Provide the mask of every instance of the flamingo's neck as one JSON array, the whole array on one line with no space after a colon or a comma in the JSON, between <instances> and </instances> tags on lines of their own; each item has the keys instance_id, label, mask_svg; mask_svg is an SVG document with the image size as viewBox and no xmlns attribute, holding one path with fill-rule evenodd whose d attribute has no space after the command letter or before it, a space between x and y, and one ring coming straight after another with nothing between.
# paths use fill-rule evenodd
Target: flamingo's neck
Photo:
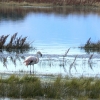
<instances>
[{"instance_id":1,"label":"flamingo's neck","mask_svg":"<svg viewBox=\"0 0 100 100\"><path fill-rule=\"evenodd\" d=\"M39 61L39 57L37 55L37 64Z\"/></svg>"},{"instance_id":2,"label":"flamingo's neck","mask_svg":"<svg viewBox=\"0 0 100 100\"><path fill-rule=\"evenodd\" d=\"M37 53L36 57L37 55L37 64L39 61L40 54Z\"/></svg>"},{"instance_id":3,"label":"flamingo's neck","mask_svg":"<svg viewBox=\"0 0 100 100\"><path fill-rule=\"evenodd\" d=\"M38 59L39 58L42 56L38 53L36 54Z\"/></svg>"}]
</instances>

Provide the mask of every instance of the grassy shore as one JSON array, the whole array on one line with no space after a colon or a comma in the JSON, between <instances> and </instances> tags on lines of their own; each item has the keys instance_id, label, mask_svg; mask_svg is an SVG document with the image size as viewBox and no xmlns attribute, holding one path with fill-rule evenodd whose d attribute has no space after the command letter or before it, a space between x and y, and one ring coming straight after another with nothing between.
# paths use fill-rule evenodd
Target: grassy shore
<instances>
[{"instance_id":1,"label":"grassy shore","mask_svg":"<svg viewBox=\"0 0 100 100\"><path fill-rule=\"evenodd\" d=\"M5 97L22 98L35 98L39 97L46 98L51 98L60 100L62 99L73 100L75 98L78 100L86 100L93 99L100 100L100 79L98 78L92 78L84 77L76 78L66 77L58 76L54 81L50 82L41 82L41 79L33 75L26 75L22 77L20 77L16 75L11 75L9 78L3 79L1 76L0 81L0 97Z\"/></svg>"}]
</instances>

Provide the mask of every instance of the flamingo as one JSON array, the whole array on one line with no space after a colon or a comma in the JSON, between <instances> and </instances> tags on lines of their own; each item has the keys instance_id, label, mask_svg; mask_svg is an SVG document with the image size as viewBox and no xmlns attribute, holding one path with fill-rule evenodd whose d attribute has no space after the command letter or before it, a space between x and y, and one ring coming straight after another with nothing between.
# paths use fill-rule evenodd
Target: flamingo
<instances>
[{"instance_id":1,"label":"flamingo","mask_svg":"<svg viewBox=\"0 0 100 100\"><path fill-rule=\"evenodd\" d=\"M42 54L39 50L36 54L36 56L30 56L26 57L26 59L24 61L25 65L28 67L29 64L30 66L30 75L31 73L31 65L33 65L33 70L34 68L34 64L37 64L39 61L39 57L42 57ZM34 74L34 69L33 72Z\"/></svg>"}]
</instances>

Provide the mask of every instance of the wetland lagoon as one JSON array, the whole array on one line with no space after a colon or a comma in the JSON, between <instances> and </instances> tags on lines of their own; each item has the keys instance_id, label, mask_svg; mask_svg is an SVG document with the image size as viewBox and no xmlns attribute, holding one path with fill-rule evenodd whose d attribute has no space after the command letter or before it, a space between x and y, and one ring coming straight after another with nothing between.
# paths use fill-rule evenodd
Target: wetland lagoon
<instances>
[{"instance_id":1,"label":"wetland lagoon","mask_svg":"<svg viewBox=\"0 0 100 100\"><path fill-rule=\"evenodd\" d=\"M100 9L95 7L91 7L87 8L83 7L82 8L78 7L29 7L31 6L16 7L10 6L12 7L0 7L0 40L2 40L1 37L9 35L5 41L4 45L8 45L11 41L11 37L17 32L17 35L14 42L11 42L13 45L17 43L23 43L17 41L26 38L26 43L30 45L31 49L24 48L24 49L16 47L12 48L7 48L5 47L0 49L0 78L1 76L0 85L0 95L1 99L6 100L11 100L4 97L24 98L34 98L36 97L41 100L45 100L45 98L66 99L71 100L75 99L82 100L95 99L100 98L100 89L99 85L100 77L100 51L97 49L92 50L81 48L80 47L85 45L90 37L92 42L96 42L100 40L100 31L99 27L100 23ZM43 56L40 60L38 64L34 65L34 75L30 75L30 67L24 66L23 62L26 57L30 55L35 55L37 51L41 51ZM16 88L11 89L11 86ZM30 91L25 92L27 89ZM50 91L55 90L53 93ZM99 93L95 93L96 90Z\"/></svg>"}]
</instances>

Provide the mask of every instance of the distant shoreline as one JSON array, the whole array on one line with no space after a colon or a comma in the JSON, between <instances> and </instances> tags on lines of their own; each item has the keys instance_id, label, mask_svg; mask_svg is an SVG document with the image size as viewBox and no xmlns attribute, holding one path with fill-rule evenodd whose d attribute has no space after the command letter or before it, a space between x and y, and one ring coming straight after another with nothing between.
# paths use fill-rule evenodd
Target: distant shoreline
<instances>
[{"instance_id":1,"label":"distant shoreline","mask_svg":"<svg viewBox=\"0 0 100 100\"><path fill-rule=\"evenodd\" d=\"M21 3L10 1L12 2L0 2L0 6L37 6L48 7L53 6L53 4L41 3L33 3L23 2L19 2Z\"/></svg>"},{"instance_id":2,"label":"distant shoreline","mask_svg":"<svg viewBox=\"0 0 100 100\"><path fill-rule=\"evenodd\" d=\"M24 6L37 7L95 7L100 8L100 3L96 3L93 5L60 5L62 6L58 5L54 5L53 3L33 3L23 2L19 2L21 3L17 2L10 1L8 2L0 2L0 7L9 6L17 7L20 6Z\"/></svg>"}]
</instances>

